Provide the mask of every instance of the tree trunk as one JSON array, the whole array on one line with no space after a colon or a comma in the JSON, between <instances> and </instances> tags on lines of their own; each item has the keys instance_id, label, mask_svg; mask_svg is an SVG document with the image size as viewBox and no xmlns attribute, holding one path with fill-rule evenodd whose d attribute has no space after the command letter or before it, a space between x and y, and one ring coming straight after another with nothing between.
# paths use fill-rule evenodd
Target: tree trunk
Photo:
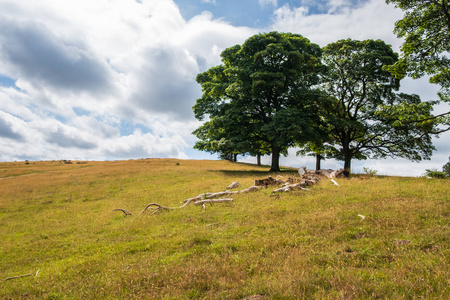
<instances>
[{"instance_id":1,"label":"tree trunk","mask_svg":"<svg viewBox=\"0 0 450 300\"><path fill-rule=\"evenodd\" d=\"M279 162L279 158L281 149L275 146L273 146L272 149L272 160L270 172L280 172Z\"/></svg>"},{"instance_id":2,"label":"tree trunk","mask_svg":"<svg viewBox=\"0 0 450 300\"><path fill-rule=\"evenodd\" d=\"M352 157L351 153L348 152L350 151L346 151L344 154L344 169L348 170L349 173L351 173L351 161Z\"/></svg>"},{"instance_id":3,"label":"tree trunk","mask_svg":"<svg viewBox=\"0 0 450 300\"><path fill-rule=\"evenodd\" d=\"M315 154L316 160L316 170L320 170L321 168L321 155L317 153Z\"/></svg>"},{"instance_id":4,"label":"tree trunk","mask_svg":"<svg viewBox=\"0 0 450 300\"><path fill-rule=\"evenodd\" d=\"M233 161L236 162L237 162L237 158L238 154L234 154Z\"/></svg>"},{"instance_id":5,"label":"tree trunk","mask_svg":"<svg viewBox=\"0 0 450 300\"><path fill-rule=\"evenodd\" d=\"M259 152L257 155L257 166L261 166L261 155Z\"/></svg>"}]
</instances>

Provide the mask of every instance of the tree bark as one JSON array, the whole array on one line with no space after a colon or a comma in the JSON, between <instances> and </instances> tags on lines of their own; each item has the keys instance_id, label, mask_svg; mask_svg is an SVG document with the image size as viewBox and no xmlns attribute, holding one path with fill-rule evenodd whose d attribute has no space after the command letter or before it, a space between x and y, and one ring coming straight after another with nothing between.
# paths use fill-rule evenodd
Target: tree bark
<instances>
[{"instance_id":1,"label":"tree bark","mask_svg":"<svg viewBox=\"0 0 450 300\"><path fill-rule=\"evenodd\" d=\"M237 155L239 154L234 154L233 157L233 161L236 162L237 162Z\"/></svg>"},{"instance_id":2,"label":"tree bark","mask_svg":"<svg viewBox=\"0 0 450 300\"><path fill-rule=\"evenodd\" d=\"M321 155L317 153L315 154L316 160L316 170L320 170L321 168Z\"/></svg>"},{"instance_id":3,"label":"tree bark","mask_svg":"<svg viewBox=\"0 0 450 300\"><path fill-rule=\"evenodd\" d=\"M257 155L257 166L261 166L261 155L259 152Z\"/></svg>"},{"instance_id":4,"label":"tree bark","mask_svg":"<svg viewBox=\"0 0 450 300\"><path fill-rule=\"evenodd\" d=\"M270 172L280 172L279 162L279 158L281 149L279 147L273 146L272 149L272 159Z\"/></svg>"},{"instance_id":5,"label":"tree bark","mask_svg":"<svg viewBox=\"0 0 450 300\"><path fill-rule=\"evenodd\" d=\"M351 163L352 155L348 152L350 151L346 151L344 154L344 169L348 170L349 174L351 173Z\"/></svg>"}]
</instances>

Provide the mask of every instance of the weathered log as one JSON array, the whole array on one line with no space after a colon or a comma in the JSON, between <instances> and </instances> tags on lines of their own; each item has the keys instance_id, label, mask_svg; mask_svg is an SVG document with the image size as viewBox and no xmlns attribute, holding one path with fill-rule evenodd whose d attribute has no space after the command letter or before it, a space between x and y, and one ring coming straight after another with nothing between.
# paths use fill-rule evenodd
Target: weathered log
<instances>
[{"instance_id":1,"label":"weathered log","mask_svg":"<svg viewBox=\"0 0 450 300\"><path fill-rule=\"evenodd\" d=\"M266 187L270 185L276 185L284 183L284 181L279 179L274 179L273 177L269 176L267 177L269 178L257 180L256 179L254 185L257 186L264 186Z\"/></svg>"},{"instance_id":2,"label":"weathered log","mask_svg":"<svg viewBox=\"0 0 450 300\"><path fill-rule=\"evenodd\" d=\"M309 190L304 188L304 183L296 183L298 184L293 184L285 186L281 188L277 189L273 191L272 192L272 193L281 192L289 192L293 190L302 190L309 191Z\"/></svg>"},{"instance_id":3,"label":"weathered log","mask_svg":"<svg viewBox=\"0 0 450 300\"><path fill-rule=\"evenodd\" d=\"M236 182L231 183L227 188L227 190L229 190L237 188L240 186L240 183L236 181Z\"/></svg>"},{"instance_id":4,"label":"weathered log","mask_svg":"<svg viewBox=\"0 0 450 300\"><path fill-rule=\"evenodd\" d=\"M256 186L252 186L248 187L248 188L241 191L241 193L247 193L256 191L260 189L262 187Z\"/></svg>"},{"instance_id":5,"label":"weathered log","mask_svg":"<svg viewBox=\"0 0 450 300\"><path fill-rule=\"evenodd\" d=\"M193 204L197 206L207 204L209 203L210 204L216 203L231 202L234 200L230 198L224 198L220 199L209 199L197 201Z\"/></svg>"},{"instance_id":6,"label":"weathered log","mask_svg":"<svg viewBox=\"0 0 450 300\"><path fill-rule=\"evenodd\" d=\"M332 178L347 178L351 175L350 174L349 170L343 168L332 172L331 177Z\"/></svg>"},{"instance_id":7,"label":"weathered log","mask_svg":"<svg viewBox=\"0 0 450 300\"><path fill-rule=\"evenodd\" d=\"M306 168L307 167L303 166L299 168L298 171L300 177L302 177L306 172Z\"/></svg>"},{"instance_id":8,"label":"weathered log","mask_svg":"<svg viewBox=\"0 0 450 300\"><path fill-rule=\"evenodd\" d=\"M184 200L183 203L195 201L198 201L204 199L211 199L216 197L220 197L238 193L238 191L228 191L227 189L227 191L212 193L207 193L201 194L196 197Z\"/></svg>"}]
</instances>

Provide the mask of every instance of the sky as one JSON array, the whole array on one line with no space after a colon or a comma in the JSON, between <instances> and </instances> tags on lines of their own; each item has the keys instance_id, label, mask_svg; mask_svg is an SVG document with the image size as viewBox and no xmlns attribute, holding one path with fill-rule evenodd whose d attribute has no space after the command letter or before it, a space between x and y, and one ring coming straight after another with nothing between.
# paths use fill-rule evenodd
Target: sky
<instances>
[{"instance_id":1,"label":"sky","mask_svg":"<svg viewBox=\"0 0 450 300\"><path fill-rule=\"evenodd\" d=\"M149 0L0 0L0 161L49 160L112 160L150 158L217 159L217 155L212 155L192 149L197 138L190 133L202 124L194 118L192 107L201 95L201 87L195 82L196 75L220 63L220 54L224 49L243 42L254 34L273 31L299 33L320 46L345 38L360 39L382 39L398 51L402 42L393 35L394 22L402 17L402 11L380 0L332 0L328 1L300 0ZM352 161L352 171L359 172L366 167L385 175L420 176L429 168L442 169L450 154L450 132L433 141L437 149L430 161L416 163L401 159ZM402 92L419 94L423 100L436 99L437 87L428 83L427 79L414 80L407 79L402 82ZM283 166L314 168L314 158L295 156L296 149L290 149L290 155L280 158ZM342 162L327 160L321 165L325 168L341 168ZM252 157L239 157L241 161L254 163L256 159ZM448 110L448 105L439 105L435 113ZM263 163L269 163L271 157L263 157Z\"/></svg>"}]
</instances>

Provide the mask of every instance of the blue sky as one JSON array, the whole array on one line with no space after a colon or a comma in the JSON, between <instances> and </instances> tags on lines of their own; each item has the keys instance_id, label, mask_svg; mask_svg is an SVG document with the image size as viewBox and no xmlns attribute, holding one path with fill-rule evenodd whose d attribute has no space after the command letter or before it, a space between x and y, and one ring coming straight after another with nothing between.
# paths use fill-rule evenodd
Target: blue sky
<instances>
[{"instance_id":1,"label":"blue sky","mask_svg":"<svg viewBox=\"0 0 450 300\"><path fill-rule=\"evenodd\" d=\"M300 33L322 47L341 38L366 39L383 39L398 51L401 42L392 32L395 21L402 17L402 12L380 0L332 0L328 1L296 0L90 0L0 0L0 161L75 159L100 160L129 159L153 157L200 158L217 158L192 149L195 139L191 132L202 124L193 117L192 108L202 91L195 81L196 74L220 63L220 54L225 48L242 43L253 34L275 30ZM400 159L353 162L354 171L360 171L363 166L378 170L380 174L420 176L427 168L440 168L448 161L449 147L448 134L434 142L438 149L431 160L419 164ZM420 94L423 99L435 99L436 89L425 79L414 81L408 79L402 84L404 92ZM281 158L282 165L314 167L313 159L294 156L295 149L290 149L290 156ZM324 167L337 168L342 166L342 162L326 161ZM247 157L241 159L251 163L256 159ZM447 110L448 106L437 110Z\"/></svg>"}]
</instances>

